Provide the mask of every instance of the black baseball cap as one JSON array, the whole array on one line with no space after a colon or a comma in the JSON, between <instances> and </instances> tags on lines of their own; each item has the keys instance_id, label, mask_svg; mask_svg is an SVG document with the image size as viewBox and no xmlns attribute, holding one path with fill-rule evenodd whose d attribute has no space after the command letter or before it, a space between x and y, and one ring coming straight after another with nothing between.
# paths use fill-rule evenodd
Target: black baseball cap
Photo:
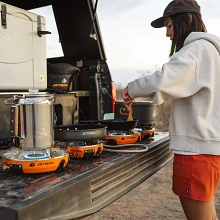
<instances>
[{"instance_id":1,"label":"black baseball cap","mask_svg":"<svg viewBox=\"0 0 220 220\"><path fill-rule=\"evenodd\" d=\"M200 7L197 2L198 1L192 0L172 0L167 6L164 11L163 16L151 22L151 26L155 28L159 28L164 27L164 18L171 15L181 13L192 13L201 14Z\"/></svg>"}]
</instances>

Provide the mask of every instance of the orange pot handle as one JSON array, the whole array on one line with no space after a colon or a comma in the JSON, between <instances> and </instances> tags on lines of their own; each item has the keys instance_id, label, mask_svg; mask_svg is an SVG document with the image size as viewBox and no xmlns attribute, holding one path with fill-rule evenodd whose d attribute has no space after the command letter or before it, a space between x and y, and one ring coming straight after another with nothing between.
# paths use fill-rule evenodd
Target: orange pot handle
<instances>
[{"instance_id":1,"label":"orange pot handle","mask_svg":"<svg viewBox=\"0 0 220 220\"><path fill-rule=\"evenodd\" d=\"M125 113L123 112L123 108L124 107L120 108L120 114L123 115L128 116L129 114L129 112ZM133 114L133 109L131 109L131 113Z\"/></svg>"}]
</instances>

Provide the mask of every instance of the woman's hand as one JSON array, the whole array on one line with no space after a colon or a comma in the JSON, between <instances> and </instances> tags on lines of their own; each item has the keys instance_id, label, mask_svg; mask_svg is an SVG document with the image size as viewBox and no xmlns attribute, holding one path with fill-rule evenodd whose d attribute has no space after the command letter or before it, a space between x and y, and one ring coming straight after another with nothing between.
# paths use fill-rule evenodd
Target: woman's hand
<instances>
[{"instance_id":1,"label":"woman's hand","mask_svg":"<svg viewBox=\"0 0 220 220\"><path fill-rule=\"evenodd\" d=\"M121 91L121 95L124 101L124 105L129 109L130 109L129 104L133 102L134 99L129 96L128 91L128 86L122 90Z\"/></svg>"}]
</instances>

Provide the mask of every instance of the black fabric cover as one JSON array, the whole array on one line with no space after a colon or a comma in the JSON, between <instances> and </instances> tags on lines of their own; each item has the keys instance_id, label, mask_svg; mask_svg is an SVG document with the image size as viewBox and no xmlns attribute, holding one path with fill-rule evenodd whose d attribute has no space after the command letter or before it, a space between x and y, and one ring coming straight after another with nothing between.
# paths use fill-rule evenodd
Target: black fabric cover
<instances>
[{"instance_id":1,"label":"black fabric cover","mask_svg":"<svg viewBox=\"0 0 220 220\"><path fill-rule=\"evenodd\" d=\"M79 76L80 70L76 67L72 65L66 63L62 63L52 64L48 63L47 66L47 91L59 93L64 93L70 91L74 91L79 90Z\"/></svg>"}]
</instances>

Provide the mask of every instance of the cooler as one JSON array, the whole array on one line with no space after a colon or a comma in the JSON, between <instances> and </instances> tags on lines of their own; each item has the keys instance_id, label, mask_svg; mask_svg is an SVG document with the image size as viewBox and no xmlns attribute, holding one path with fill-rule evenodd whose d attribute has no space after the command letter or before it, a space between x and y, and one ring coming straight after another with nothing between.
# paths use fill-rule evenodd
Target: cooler
<instances>
[{"instance_id":1,"label":"cooler","mask_svg":"<svg viewBox=\"0 0 220 220\"><path fill-rule=\"evenodd\" d=\"M16 91L21 90L36 89L43 90L47 88L47 83L46 50L46 37L44 32L40 32L45 30L45 19L41 16L35 14L19 8L0 2L0 9L1 13L0 20L0 45L1 49L0 58L0 90L12 90Z\"/></svg>"}]
</instances>

